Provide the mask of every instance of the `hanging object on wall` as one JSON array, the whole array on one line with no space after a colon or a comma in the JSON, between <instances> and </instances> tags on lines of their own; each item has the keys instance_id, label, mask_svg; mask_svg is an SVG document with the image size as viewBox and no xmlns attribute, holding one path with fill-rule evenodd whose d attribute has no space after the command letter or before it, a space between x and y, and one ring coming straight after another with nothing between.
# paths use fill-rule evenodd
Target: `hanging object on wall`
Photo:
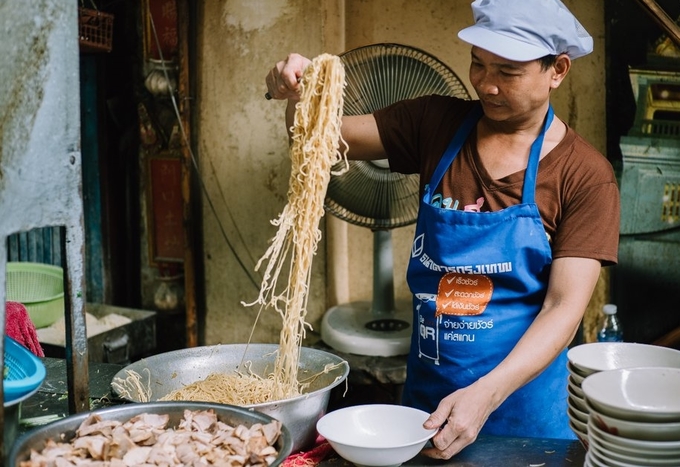
<instances>
[{"instance_id":1,"label":"hanging object on wall","mask_svg":"<svg viewBox=\"0 0 680 467\"><path fill-rule=\"evenodd\" d=\"M144 38L144 57L148 60L171 60L177 56L179 43L177 6L175 0L143 0ZM153 33L154 25L157 35Z\"/></svg>"},{"instance_id":2,"label":"hanging object on wall","mask_svg":"<svg viewBox=\"0 0 680 467\"><path fill-rule=\"evenodd\" d=\"M154 305L158 311L167 312L173 312L180 311L183 306L184 296L184 292L182 284L184 278L182 274L175 273L175 275L166 276L162 275L157 279L158 283L154 295Z\"/></svg>"},{"instance_id":3,"label":"hanging object on wall","mask_svg":"<svg viewBox=\"0 0 680 467\"><path fill-rule=\"evenodd\" d=\"M200 188L211 211L214 215L223 238L237 262L257 291L260 287L261 278L255 277L252 272L252 267L247 267L238 251L228 235L202 178L197 161L188 139L186 124L188 118L181 115L187 112L181 108L186 108L186 97L182 98L182 94L187 92L188 87L184 85L184 93L181 88L182 76L186 74L186 66L182 66L181 56L178 52L180 46L172 47L172 28L178 26L176 11L175 0L144 0L143 7L145 34L144 38L145 48L146 68L152 67L154 62L163 63L178 63L177 68L170 71L175 71L180 85L168 94L176 119L177 124L173 126L170 132L163 131L164 127L158 125L157 129L160 135L166 138L168 148L180 147L175 142L183 143L180 148L185 152L184 156L195 172ZM160 67L157 69L167 74L165 82L170 83L174 82L169 73L168 67ZM159 107L169 107L167 99L154 98L154 103L160 103ZM163 16L163 21L158 20L157 15ZM228 211L230 206L225 206ZM184 104L181 99L185 100Z\"/></svg>"},{"instance_id":4,"label":"hanging object on wall","mask_svg":"<svg viewBox=\"0 0 680 467\"><path fill-rule=\"evenodd\" d=\"M185 253L184 249L185 243L183 220L183 209L181 189L181 160L177 157L153 157L149 162L151 205L151 222L153 230L151 260L156 263L163 262L183 262Z\"/></svg>"},{"instance_id":5,"label":"hanging object on wall","mask_svg":"<svg viewBox=\"0 0 680 467\"><path fill-rule=\"evenodd\" d=\"M145 104L140 102L137 107L138 108L140 140L143 146L153 146L158 140L158 136Z\"/></svg>"},{"instance_id":6,"label":"hanging object on wall","mask_svg":"<svg viewBox=\"0 0 680 467\"><path fill-rule=\"evenodd\" d=\"M167 97L177 89L177 78L176 80L177 69L176 65L171 61L153 60L148 60L148 67L150 70L145 79L145 87L150 93L156 97Z\"/></svg>"},{"instance_id":7,"label":"hanging object on wall","mask_svg":"<svg viewBox=\"0 0 680 467\"><path fill-rule=\"evenodd\" d=\"M151 228L149 239L150 259L153 266L162 269L165 263L183 263L185 255L185 237L183 219L182 176L181 155L175 149L181 146L173 110L167 98L176 92L178 84L178 67L176 62L179 44L177 5L175 0L142 0L142 11L144 38L144 87L153 97L145 104L140 104L140 133L147 148L148 168L148 185L147 197L149 205L149 221ZM167 304L164 298L159 301Z\"/></svg>"},{"instance_id":8,"label":"hanging object on wall","mask_svg":"<svg viewBox=\"0 0 680 467\"><path fill-rule=\"evenodd\" d=\"M94 2L90 0L92 8L85 8L82 1L78 11L79 39L80 53L88 53L111 52L112 48L113 27L114 15L99 10Z\"/></svg>"}]
</instances>

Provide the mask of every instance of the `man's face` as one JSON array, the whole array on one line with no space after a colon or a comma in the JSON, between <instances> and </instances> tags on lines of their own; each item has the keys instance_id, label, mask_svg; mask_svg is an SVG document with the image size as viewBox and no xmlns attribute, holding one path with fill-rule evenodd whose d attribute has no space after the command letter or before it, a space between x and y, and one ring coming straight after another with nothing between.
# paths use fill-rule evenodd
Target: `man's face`
<instances>
[{"instance_id":1,"label":"man's face","mask_svg":"<svg viewBox=\"0 0 680 467\"><path fill-rule=\"evenodd\" d=\"M485 116L495 121L521 121L532 117L535 111L543 111L550 95L551 85L554 87L552 68L543 71L539 61L519 62L506 59L478 47L473 47L471 53L472 59L469 76L472 84L483 105Z\"/></svg>"}]
</instances>

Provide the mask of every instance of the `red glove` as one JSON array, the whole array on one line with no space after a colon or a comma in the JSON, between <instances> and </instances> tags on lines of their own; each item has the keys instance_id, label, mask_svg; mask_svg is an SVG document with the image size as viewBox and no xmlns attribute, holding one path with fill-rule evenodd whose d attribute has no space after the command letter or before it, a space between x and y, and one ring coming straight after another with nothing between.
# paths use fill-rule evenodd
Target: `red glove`
<instances>
[{"instance_id":1,"label":"red glove","mask_svg":"<svg viewBox=\"0 0 680 467\"><path fill-rule=\"evenodd\" d=\"M313 467L319 464L327 455L333 451L333 450L329 443L322 437L318 436L314 446L310 451L292 454L283 461L282 466L285 467Z\"/></svg>"},{"instance_id":2,"label":"red glove","mask_svg":"<svg viewBox=\"0 0 680 467\"><path fill-rule=\"evenodd\" d=\"M38 357L44 357L44 353L38 339L36 329L29 316L26 307L22 304L18 302L7 301L5 310L6 314L6 334L21 344Z\"/></svg>"}]
</instances>

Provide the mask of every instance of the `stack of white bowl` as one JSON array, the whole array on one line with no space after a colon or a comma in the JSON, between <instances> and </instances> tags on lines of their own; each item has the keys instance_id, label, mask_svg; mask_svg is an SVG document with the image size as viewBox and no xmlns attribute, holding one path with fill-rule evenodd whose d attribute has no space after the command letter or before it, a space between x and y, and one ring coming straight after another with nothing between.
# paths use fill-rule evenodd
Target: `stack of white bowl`
<instances>
[{"instance_id":1,"label":"stack of white bowl","mask_svg":"<svg viewBox=\"0 0 680 467\"><path fill-rule=\"evenodd\" d=\"M569 374L568 379L568 413L570 426L586 449L589 449L590 439L589 415L590 411L582 386L586 378L597 373L615 370L644 367L657 367L680 368L680 351L674 349L647 344L620 342L597 342L579 345L571 348L567 354L568 361L567 366ZM680 401L680 386L677 391ZM675 465L680 466L680 461Z\"/></svg>"},{"instance_id":2,"label":"stack of white bowl","mask_svg":"<svg viewBox=\"0 0 680 467\"><path fill-rule=\"evenodd\" d=\"M582 388L589 411L588 424L588 448L585 465L589 467L680 466L680 368L656 367L640 367L636 368L604 371L587 377L582 383Z\"/></svg>"},{"instance_id":3,"label":"stack of white bowl","mask_svg":"<svg viewBox=\"0 0 680 467\"><path fill-rule=\"evenodd\" d=\"M568 414L570 427L587 450L588 448L588 409L583 391L581 385L585 378L594 372L593 371L578 367L570 361L566 364L569 372L567 387L568 393Z\"/></svg>"}]
</instances>

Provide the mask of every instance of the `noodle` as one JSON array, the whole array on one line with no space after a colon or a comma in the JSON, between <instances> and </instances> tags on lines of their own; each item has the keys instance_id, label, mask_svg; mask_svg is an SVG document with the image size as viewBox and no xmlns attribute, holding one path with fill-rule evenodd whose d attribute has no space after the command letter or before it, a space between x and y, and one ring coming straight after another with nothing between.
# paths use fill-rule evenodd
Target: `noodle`
<instances>
[{"instance_id":1,"label":"noodle","mask_svg":"<svg viewBox=\"0 0 680 467\"><path fill-rule=\"evenodd\" d=\"M273 392L275 388L275 380L258 377L254 375L212 373L206 379L192 383L163 397L159 400L190 401L202 401L243 406L273 401Z\"/></svg>"},{"instance_id":2,"label":"noodle","mask_svg":"<svg viewBox=\"0 0 680 467\"><path fill-rule=\"evenodd\" d=\"M324 200L333 165L342 160L346 161L346 155L339 152L343 101L344 71L339 57L325 54L314 59L305 71L301 81L301 98L296 107L290 154L292 163L288 194L288 202L279 218L271 223L280 226L271 245L256 266L258 270L263 261L268 260L259 296L256 302L262 305L274 307L282 317L283 321L274 376L280 385L278 398L290 397L297 392L297 371L300 349L307 325L305 321L312 263L321 235L319 223L324 213ZM288 284L277 292L278 279L286 261L289 265Z\"/></svg>"},{"instance_id":3,"label":"noodle","mask_svg":"<svg viewBox=\"0 0 680 467\"><path fill-rule=\"evenodd\" d=\"M292 165L286 204L278 219L271 221L278 229L269 247L256 266L256 271L267 261L258 298L251 305L274 308L282 317L282 327L279 338L279 347L273 373L265 378L252 374L212 374L202 381L196 382L165 396L160 400L197 400L242 405L287 399L299 395L303 389L297 377L300 352L308 325L305 321L312 263L321 235L319 224L324 212L324 201L333 166L339 162L344 162L343 172L348 168L346 154L340 151L345 72L340 57L324 54L315 58L305 70L300 82L301 96L296 106L290 151ZM288 283L279 288L278 278L288 264Z\"/></svg>"},{"instance_id":4,"label":"noodle","mask_svg":"<svg viewBox=\"0 0 680 467\"><path fill-rule=\"evenodd\" d=\"M138 396L140 402L148 402L151 400L150 377L150 370L145 368L149 383L145 386L142 382L142 376L138 373L132 370L126 370L125 372L127 375L125 379L117 377L111 383L114 390L123 397L133 400L135 400L134 395Z\"/></svg>"}]
</instances>

